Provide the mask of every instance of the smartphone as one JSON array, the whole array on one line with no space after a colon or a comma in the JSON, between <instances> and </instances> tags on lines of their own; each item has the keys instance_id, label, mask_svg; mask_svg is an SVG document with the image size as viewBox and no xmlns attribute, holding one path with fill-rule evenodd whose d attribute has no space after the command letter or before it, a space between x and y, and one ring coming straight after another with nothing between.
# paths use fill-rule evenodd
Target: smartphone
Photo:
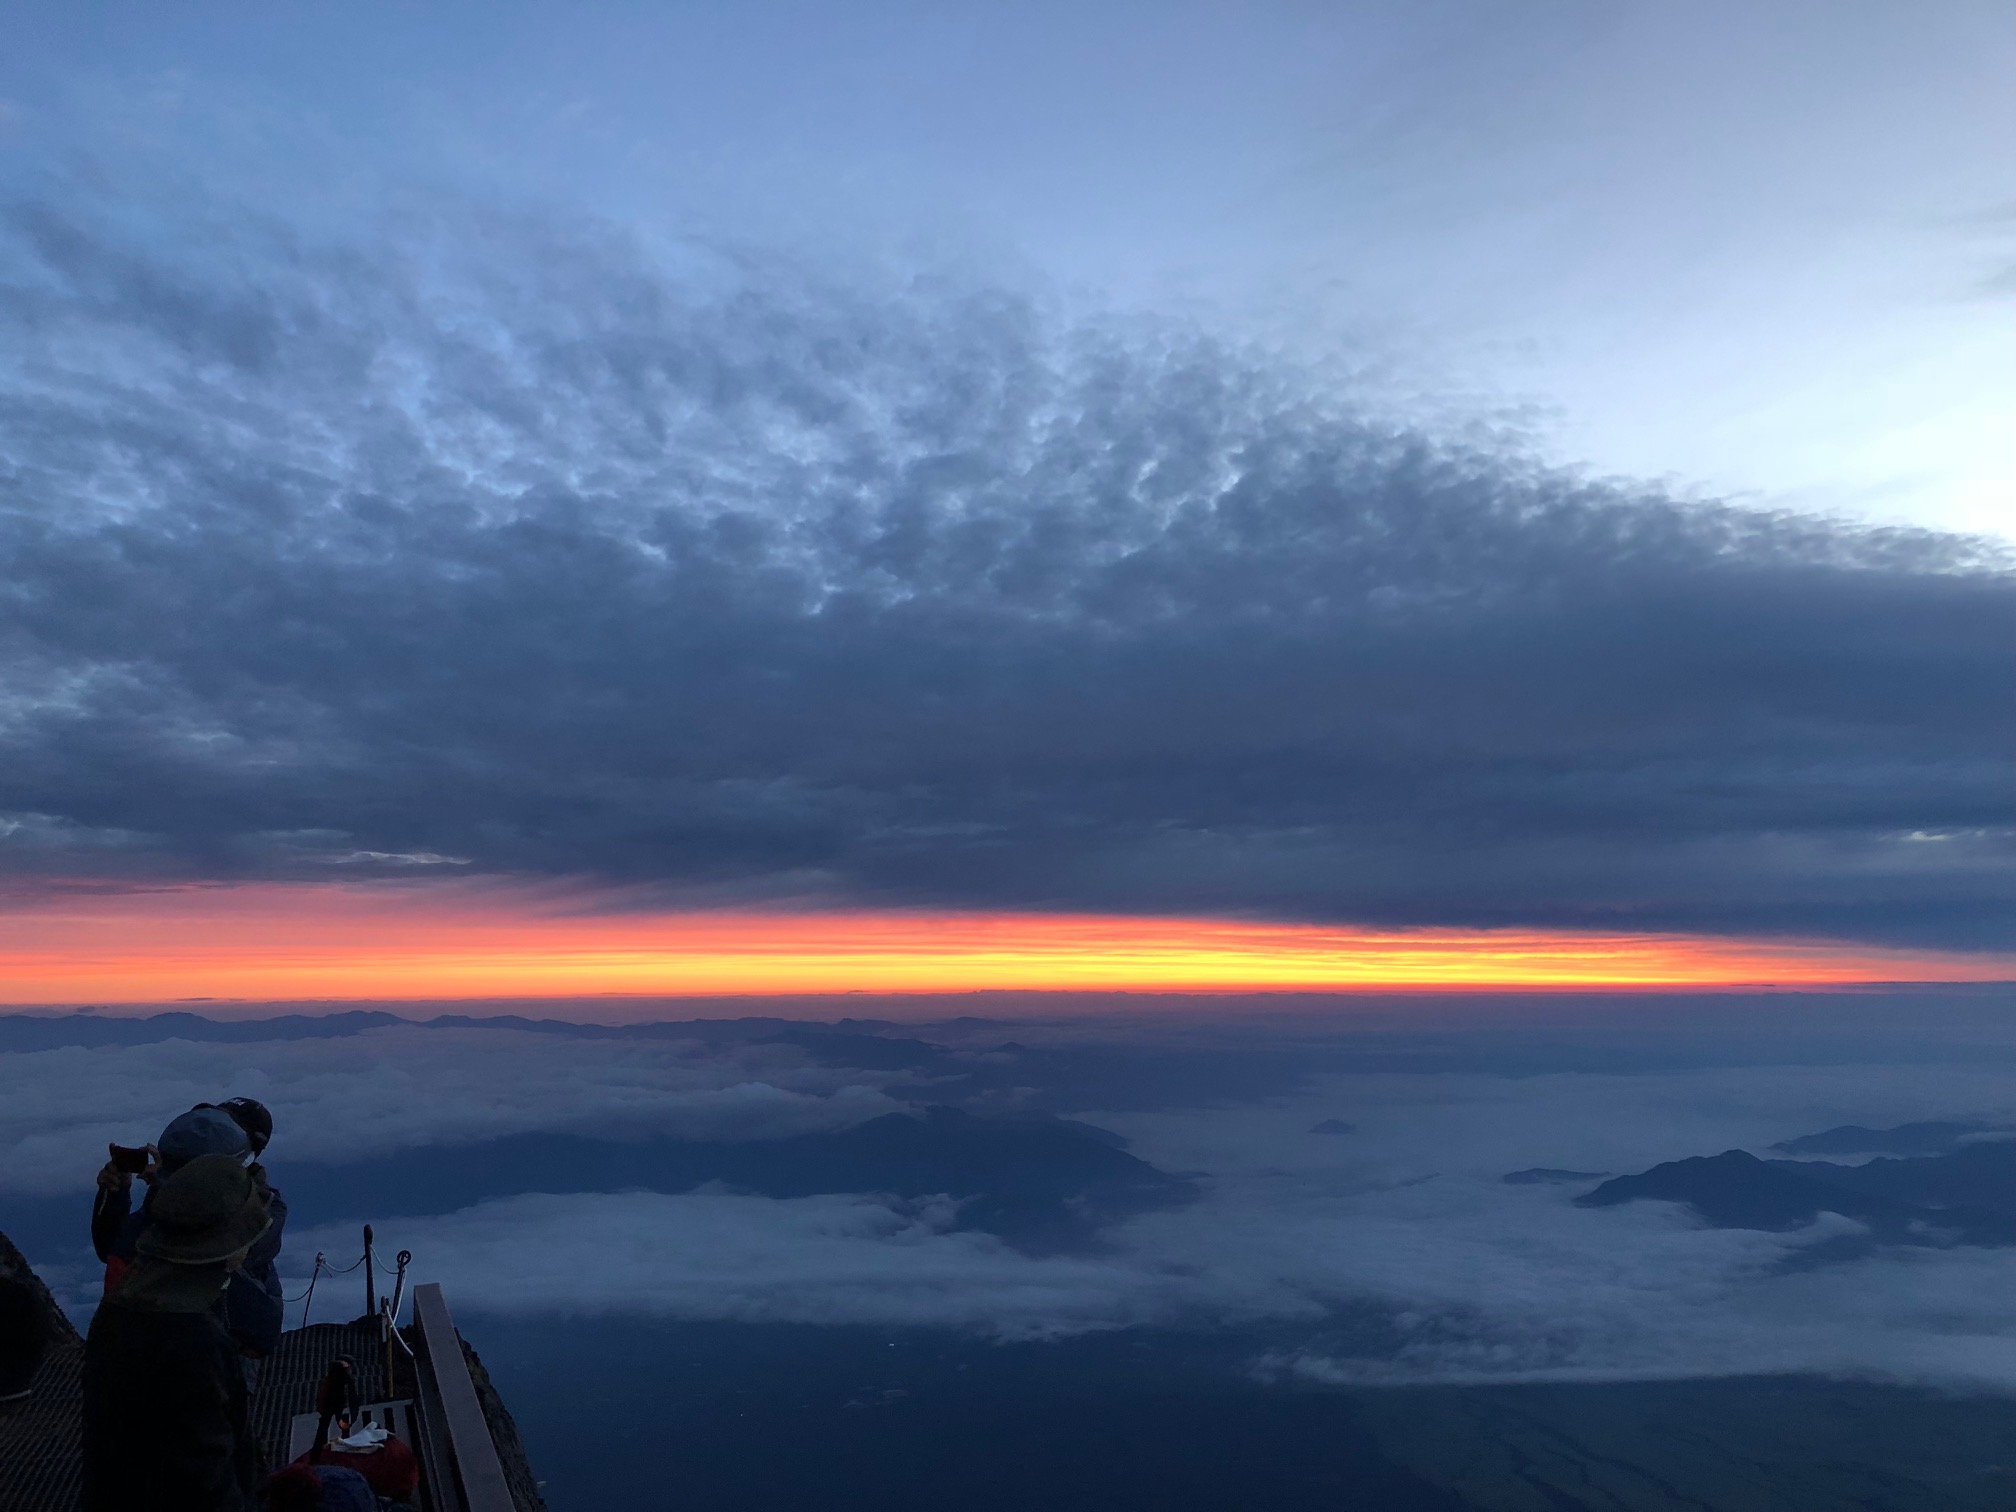
<instances>
[{"instance_id":1,"label":"smartphone","mask_svg":"<svg viewBox=\"0 0 2016 1512\"><path fill-rule=\"evenodd\" d=\"M112 1144L110 1148L112 1164L116 1170L133 1174L145 1173L150 1161L149 1151L145 1147L135 1148Z\"/></svg>"}]
</instances>

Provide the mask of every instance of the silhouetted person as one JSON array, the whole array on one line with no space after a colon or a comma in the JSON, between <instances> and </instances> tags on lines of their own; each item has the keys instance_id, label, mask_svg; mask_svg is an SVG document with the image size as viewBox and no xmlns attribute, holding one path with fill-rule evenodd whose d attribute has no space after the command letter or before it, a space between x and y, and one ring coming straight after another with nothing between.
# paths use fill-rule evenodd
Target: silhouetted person
<instances>
[{"instance_id":1,"label":"silhouetted person","mask_svg":"<svg viewBox=\"0 0 2016 1512\"><path fill-rule=\"evenodd\" d=\"M201 1104L171 1121L152 1150L155 1163L139 1175L149 1186L201 1155L221 1154L252 1161L251 1174L268 1191L271 1226L233 1277L221 1303L224 1322L246 1363L247 1385L256 1383L258 1365L276 1346L283 1324L282 1290L276 1263L283 1242L287 1208L283 1197L271 1188L257 1159L269 1141L274 1123L268 1110L254 1099L240 1097L219 1105ZM147 1223L151 1191L136 1213L132 1208L133 1174L120 1169L114 1160L99 1171L92 1220L93 1247L106 1265L106 1288L108 1295L135 1256L138 1240Z\"/></svg>"},{"instance_id":2,"label":"silhouetted person","mask_svg":"<svg viewBox=\"0 0 2016 1512\"><path fill-rule=\"evenodd\" d=\"M246 1512L252 1505L260 1457L249 1428L246 1386L237 1351L216 1310L216 1301L245 1255L270 1227L267 1193L234 1155L199 1155L155 1184L135 1257L97 1310L87 1337L83 1386L83 1492L79 1512Z\"/></svg>"},{"instance_id":3,"label":"silhouetted person","mask_svg":"<svg viewBox=\"0 0 2016 1512\"><path fill-rule=\"evenodd\" d=\"M275 1347L284 1322L283 1290L277 1267L289 1209L280 1190L272 1186L261 1159L274 1131L270 1111L255 1099L240 1096L217 1105L246 1133L252 1158L250 1172L268 1193L271 1227L252 1248L227 1291L226 1323L248 1364L248 1386L256 1385L257 1366Z\"/></svg>"}]
</instances>

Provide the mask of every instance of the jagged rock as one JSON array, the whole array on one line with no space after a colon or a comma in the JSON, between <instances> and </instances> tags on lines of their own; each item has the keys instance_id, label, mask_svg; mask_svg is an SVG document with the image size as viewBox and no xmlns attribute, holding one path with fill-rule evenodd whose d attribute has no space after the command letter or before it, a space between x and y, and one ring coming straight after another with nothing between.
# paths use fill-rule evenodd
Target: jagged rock
<instances>
[{"instance_id":1,"label":"jagged rock","mask_svg":"<svg viewBox=\"0 0 2016 1512\"><path fill-rule=\"evenodd\" d=\"M81 1343L80 1336L47 1287L33 1270L26 1258L4 1233L0 1233L0 1276L21 1283L42 1309L52 1342Z\"/></svg>"}]
</instances>

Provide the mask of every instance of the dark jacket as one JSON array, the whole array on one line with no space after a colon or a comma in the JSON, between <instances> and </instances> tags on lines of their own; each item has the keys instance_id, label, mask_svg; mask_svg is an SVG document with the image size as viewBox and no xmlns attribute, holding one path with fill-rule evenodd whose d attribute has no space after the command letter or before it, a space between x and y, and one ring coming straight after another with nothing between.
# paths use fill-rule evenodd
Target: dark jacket
<instances>
[{"instance_id":1,"label":"dark jacket","mask_svg":"<svg viewBox=\"0 0 2016 1512\"><path fill-rule=\"evenodd\" d=\"M249 1251L219 1303L221 1318L241 1353L263 1358L275 1348L284 1323L283 1294L276 1263L281 1250L288 1210L282 1194L269 1186L271 1226ZM91 1227L94 1248L106 1267L106 1289L108 1296L136 1257L138 1240L147 1225L151 1188L137 1211L131 1210L130 1189L99 1188L94 1204ZM251 1169L264 1185L265 1171L257 1164Z\"/></svg>"},{"instance_id":2,"label":"dark jacket","mask_svg":"<svg viewBox=\"0 0 2016 1512\"><path fill-rule=\"evenodd\" d=\"M142 1257L97 1309L86 1340L82 1413L83 1492L79 1512L250 1512L260 1457L249 1427L245 1381L236 1349L211 1305L227 1276L223 1266L174 1266Z\"/></svg>"}]
</instances>

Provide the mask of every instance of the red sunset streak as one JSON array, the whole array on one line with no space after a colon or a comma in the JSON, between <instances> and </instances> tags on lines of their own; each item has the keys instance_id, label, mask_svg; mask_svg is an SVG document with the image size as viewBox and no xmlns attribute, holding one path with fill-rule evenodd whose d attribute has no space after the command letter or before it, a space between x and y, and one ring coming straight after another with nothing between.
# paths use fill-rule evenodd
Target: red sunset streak
<instances>
[{"instance_id":1,"label":"red sunset streak","mask_svg":"<svg viewBox=\"0 0 2016 1512\"><path fill-rule=\"evenodd\" d=\"M191 997L337 1000L544 997L579 994L691 995L1006 990L1296 991L1410 988L1617 988L1824 987L1876 982L1966 982L2016 979L2016 960L2001 956L1893 950L1832 942L1548 930L1387 929L1161 917L881 911L587 912L581 898L463 885L261 884L115 893L63 891L13 901L0 912L0 1001L8 1004L155 1003Z\"/></svg>"}]
</instances>

